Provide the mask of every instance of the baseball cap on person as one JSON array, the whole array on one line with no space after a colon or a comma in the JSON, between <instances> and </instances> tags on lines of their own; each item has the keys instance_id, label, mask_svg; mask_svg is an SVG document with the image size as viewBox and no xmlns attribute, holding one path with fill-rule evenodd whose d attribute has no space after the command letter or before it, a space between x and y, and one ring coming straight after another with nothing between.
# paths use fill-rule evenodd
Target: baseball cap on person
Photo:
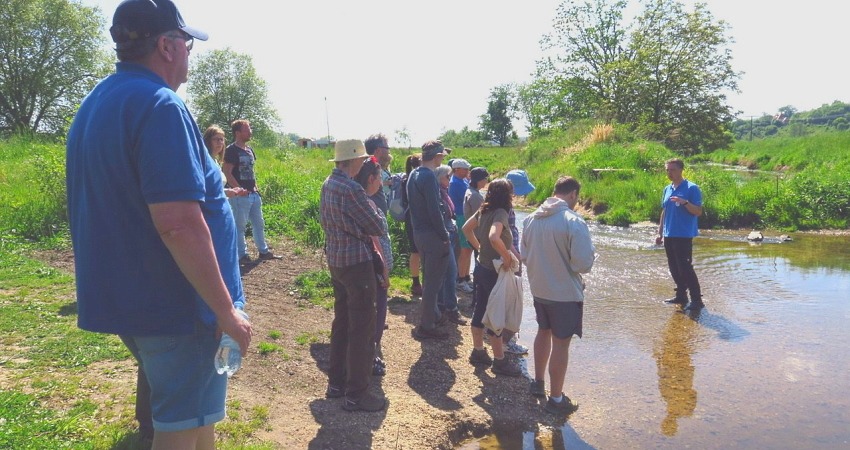
<instances>
[{"instance_id":1,"label":"baseball cap on person","mask_svg":"<svg viewBox=\"0 0 850 450\"><path fill-rule=\"evenodd\" d=\"M489 174L485 167L474 167L470 172L470 182L471 186L475 186L479 181L487 179L489 176Z\"/></svg>"},{"instance_id":2,"label":"baseball cap on person","mask_svg":"<svg viewBox=\"0 0 850 450\"><path fill-rule=\"evenodd\" d=\"M534 185L530 183L526 171L519 169L514 169L507 173L506 177L513 185L515 195L523 196L529 194L535 189Z\"/></svg>"},{"instance_id":3,"label":"baseball cap on person","mask_svg":"<svg viewBox=\"0 0 850 450\"><path fill-rule=\"evenodd\" d=\"M469 169L471 168L471 164L467 161L466 160L461 158L456 158L458 159L453 159L451 163L451 168L456 169L460 168L461 169Z\"/></svg>"},{"instance_id":4,"label":"baseball cap on person","mask_svg":"<svg viewBox=\"0 0 850 450\"><path fill-rule=\"evenodd\" d=\"M439 141L429 141L422 145L422 161L429 161L433 159L439 155L447 155L441 142Z\"/></svg>"},{"instance_id":5,"label":"baseball cap on person","mask_svg":"<svg viewBox=\"0 0 850 450\"><path fill-rule=\"evenodd\" d=\"M113 16L113 22L110 32L113 41L118 44L124 44L153 36L172 30L178 29L199 40L206 41L208 37L207 33L186 25L175 4L170 0L124 0L118 6Z\"/></svg>"}]
</instances>

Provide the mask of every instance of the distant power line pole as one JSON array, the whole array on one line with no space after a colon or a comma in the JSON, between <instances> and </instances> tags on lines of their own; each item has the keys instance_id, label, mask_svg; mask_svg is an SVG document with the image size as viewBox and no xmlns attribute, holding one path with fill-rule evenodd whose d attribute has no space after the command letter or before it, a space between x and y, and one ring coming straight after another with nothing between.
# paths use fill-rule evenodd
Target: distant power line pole
<instances>
[{"instance_id":1,"label":"distant power line pole","mask_svg":"<svg viewBox=\"0 0 850 450\"><path fill-rule=\"evenodd\" d=\"M324 97L326 113L326 117L327 135L328 144L330 144L331 137L329 125L329 119L327 101L327 97Z\"/></svg>"}]
</instances>

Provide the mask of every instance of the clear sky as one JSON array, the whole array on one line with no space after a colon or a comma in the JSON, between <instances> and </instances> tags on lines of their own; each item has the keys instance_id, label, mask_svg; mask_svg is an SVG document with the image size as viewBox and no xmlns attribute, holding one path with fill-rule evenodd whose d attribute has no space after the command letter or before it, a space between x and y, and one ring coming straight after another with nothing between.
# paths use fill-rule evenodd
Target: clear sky
<instances>
[{"instance_id":1,"label":"clear sky","mask_svg":"<svg viewBox=\"0 0 850 450\"><path fill-rule=\"evenodd\" d=\"M270 99L280 115L284 132L319 138L329 133L337 139L362 138L381 131L395 143L396 131L406 127L415 147L448 129L477 128L479 116L485 112L490 90L499 84L529 82L541 53L539 39L550 30L559 0L512 1L508 0L433 0L417 2L390 0L310 0L278 2L262 0L175 0L186 22L211 34L207 42L196 41L193 56L214 49L228 48L251 57L260 77L268 83ZM850 4L833 0L790 2L758 0L706 0L710 12L731 25L733 69L744 73L738 84L742 93L729 95L731 107L741 111L740 118L774 112L782 106L791 105L805 111L836 100L850 101L846 78L850 65L847 61L844 36ZM118 0L80 0L82 4L98 6L109 24ZM517 124L520 136L526 134L522 124Z\"/></svg>"}]
</instances>

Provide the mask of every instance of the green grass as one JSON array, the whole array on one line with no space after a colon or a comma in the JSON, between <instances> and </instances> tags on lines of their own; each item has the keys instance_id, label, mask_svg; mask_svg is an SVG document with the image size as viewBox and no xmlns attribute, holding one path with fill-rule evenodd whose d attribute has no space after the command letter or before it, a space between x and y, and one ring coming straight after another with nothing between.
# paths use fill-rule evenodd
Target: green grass
<instances>
[{"instance_id":1,"label":"green grass","mask_svg":"<svg viewBox=\"0 0 850 450\"><path fill-rule=\"evenodd\" d=\"M261 355L266 355L277 352L282 351L282 347L278 344L266 342L260 342L258 345L258 350Z\"/></svg>"},{"instance_id":2,"label":"green grass","mask_svg":"<svg viewBox=\"0 0 850 450\"><path fill-rule=\"evenodd\" d=\"M121 390L102 380L96 387L83 372L97 370L108 376L135 377L130 355L117 337L78 330L73 275L45 265L32 257L36 250L69 248L65 202L64 147L31 139L0 140L0 230L0 364L4 372L4 388L0 395L0 448L134 449L139 445L132 418L133 395L117 395ZM703 187L706 214L700 219L700 227L772 227L787 230L849 227L850 223L850 132L833 132L795 138L787 137L737 142L732 148L687 160L685 176ZM527 198L534 205L549 196L559 175L575 175L582 183L581 201L602 222L621 225L646 220L658 221L661 188L668 183L663 171L663 161L676 155L657 143L637 141L617 127L608 140L588 141L593 124L582 124L572 129L538 138L521 148L459 148L451 155L488 168L494 179L514 168L525 168L538 189ZM297 241L297 254L323 246L323 234L319 222L319 195L321 184L332 168L330 150L283 150L257 149L259 183L263 193L265 219L270 237L286 236ZM272 448L269 443L256 442L253 433L267 426L268 411L261 406L244 412L236 405L229 408L228 419L219 425L219 448ZM389 221L396 265L391 275L393 301L409 301L410 280L407 268L409 249L400 223ZM327 269L299 275L293 287L304 300L329 310L333 307L333 293ZM766 170L784 168L783 175L742 176L705 162L745 165ZM279 342L259 343L260 353L287 358ZM409 150L394 150L393 172L401 172ZM295 341L302 346L326 337L324 333L299 335ZM272 331L268 339L277 341L282 333ZM626 169L608 172L593 172L600 168ZM115 391L104 399L103 392Z\"/></svg>"},{"instance_id":3,"label":"green grass","mask_svg":"<svg viewBox=\"0 0 850 450\"><path fill-rule=\"evenodd\" d=\"M333 293L333 289L329 272L325 269L317 271L304 273L295 278L295 283L298 295L312 304L322 307L328 310L332 309L334 301Z\"/></svg>"},{"instance_id":4,"label":"green grass","mask_svg":"<svg viewBox=\"0 0 850 450\"><path fill-rule=\"evenodd\" d=\"M303 346L315 343L328 341L330 337L330 330L319 332L308 332L300 333L295 339L296 343Z\"/></svg>"}]
</instances>

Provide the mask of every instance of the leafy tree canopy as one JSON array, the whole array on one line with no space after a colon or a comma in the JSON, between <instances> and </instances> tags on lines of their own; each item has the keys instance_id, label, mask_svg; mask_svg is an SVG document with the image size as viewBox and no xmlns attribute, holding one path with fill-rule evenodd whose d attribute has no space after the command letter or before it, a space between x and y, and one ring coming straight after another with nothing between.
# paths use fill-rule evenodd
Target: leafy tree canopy
<instances>
[{"instance_id":1,"label":"leafy tree canopy","mask_svg":"<svg viewBox=\"0 0 850 450\"><path fill-rule=\"evenodd\" d=\"M250 122L255 135L254 140L264 145L278 146L278 135L273 130L279 125L279 116L268 98L268 90L266 82L258 76L250 56L238 53L228 48L223 50L216 50L203 54L192 60L187 90L192 108L202 129L213 124L219 125L229 133L231 123L238 119L245 119Z\"/></svg>"},{"instance_id":2,"label":"leafy tree canopy","mask_svg":"<svg viewBox=\"0 0 850 450\"><path fill-rule=\"evenodd\" d=\"M43 133L63 135L80 102L96 83L109 72L111 57L103 48L104 40L101 32L104 21L99 9L66 0L4 0L0 9L0 107L0 131L7 133Z\"/></svg>"},{"instance_id":3,"label":"leafy tree canopy","mask_svg":"<svg viewBox=\"0 0 850 450\"><path fill-rule=\"evenodd\" d=\"M536 80L518 90L520 110L527 115L531 131L544 131L550 127L560 128L573 121L590 117L601 120L627 124L647 138L663 141L672 148L685 152L707 151L727 146L731 138L724 126L732 120L731 109L726 102L726 93L736 91L739 74L733 71L726 22L715 20L704 4L697 4L688 12L680 2L673 0L643 0L643 10L632 23L624 24L623 13L628 4L625 0L595 0L584 2L565 0L558 8L552 32L543 37L542 46L552 54L539 62Z\"/></svg>"},{"instance_id":4,"label":"leafy tree canopy","mask_svg":"<svg viewBox=\"0 0 850 450\"><path fill-rule=\"evenodd\" d=\"M496 143L500 146L504 146L512 136L516 136L514 134L511 119L516 109L514 97L515 97L513 88L509 85L496 86L491 91L487 111L484 115L480 116L480 129L482 134L488 139Z\"/></svg>"}]
</instances>

